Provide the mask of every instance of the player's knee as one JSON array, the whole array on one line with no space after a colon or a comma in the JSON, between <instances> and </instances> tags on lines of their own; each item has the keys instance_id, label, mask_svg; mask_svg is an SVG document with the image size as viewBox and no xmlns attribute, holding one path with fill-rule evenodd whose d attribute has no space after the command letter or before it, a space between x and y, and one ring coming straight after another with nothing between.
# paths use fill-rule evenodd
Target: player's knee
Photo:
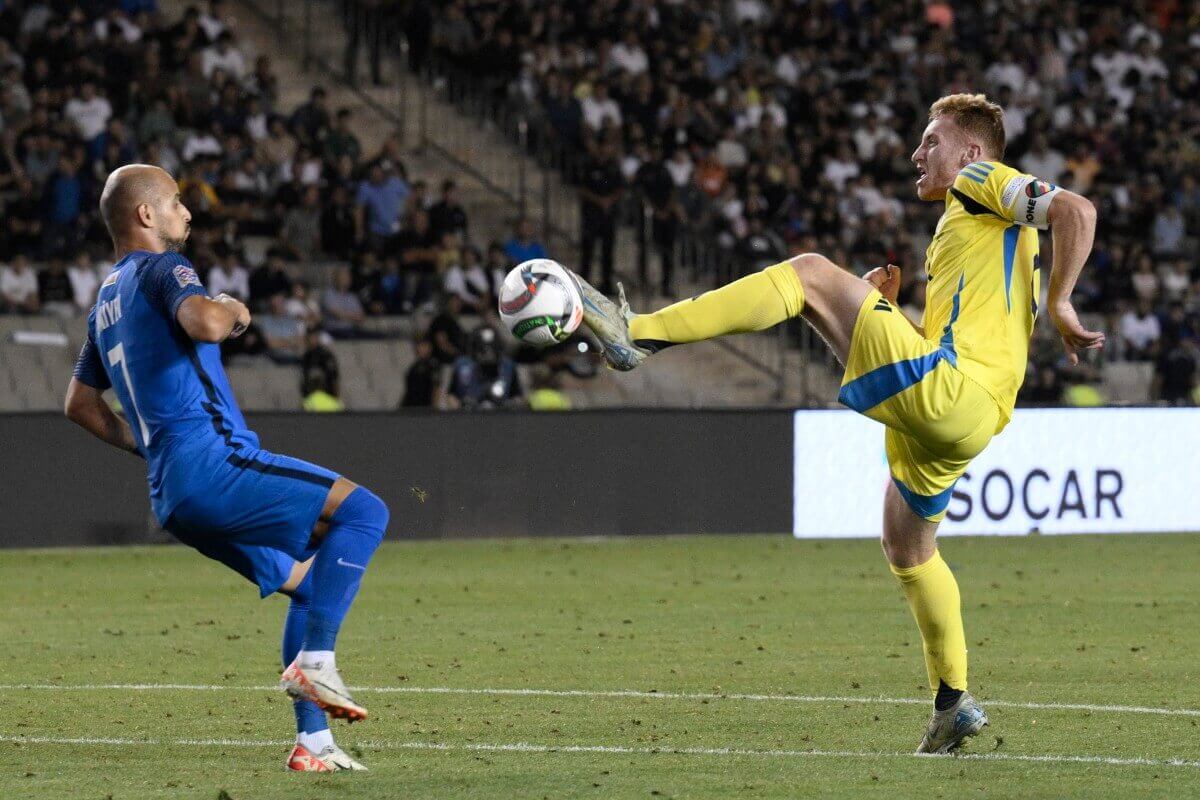
<instances>
[{"instance_id":1,"label":"player's knee","mask_svg":"<svg viewBox=\"0 0 1200 800\"><path fill-rule=\"evenodd\" d=\"M331 524L350 524L362 531L369 532L379 540L384 537L391 514L386 504L379 497L369 490L360 486L353 491L341 504L331 519Z\"/></svg>"},{"instance_id":2,"label":"player's knee","mask_svg":"<svg viewBox=\"0 0 1200 800\"><path fill-rule=\"evenodd\" d=\"M841 270L834 263L824 256L818 253L803 253L791 258L789 262L800 280L806 294L806 298L818 295L827 288L830 278Z\"/></svg>"},{"instance_id":3,"label":"player's knee","mask_svg":"<svg viewBox=\"0 0 1200 800\"><path fill-rule=\"evenodd\" d=\"M807 280L818 279L830 269L838 269L834 263L824 256L818 253L803 253L790 258L790 263L802 281Z\"/></svg>"}]
</instances>

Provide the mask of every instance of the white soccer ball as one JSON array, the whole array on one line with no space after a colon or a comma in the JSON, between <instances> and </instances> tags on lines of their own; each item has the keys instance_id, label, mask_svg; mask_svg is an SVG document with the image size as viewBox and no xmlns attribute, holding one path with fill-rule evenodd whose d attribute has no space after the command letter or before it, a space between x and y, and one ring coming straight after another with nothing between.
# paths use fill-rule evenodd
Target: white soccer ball
<instances>
[{"instance_id":1,"label":"white soccer ball","mask_svg":"<svg viewBox=\"0 0 1200 800\"><path fill-rule=\"evenodd\" d=\"M502 321L517 339L528 344L541 347L550 346L567 340L581 324L583 313L583 301L576 281L559 262L548 259L533 259L520 264L509 272L502 285L499 298L499 310Z\"/></svg>"}]
</instances>

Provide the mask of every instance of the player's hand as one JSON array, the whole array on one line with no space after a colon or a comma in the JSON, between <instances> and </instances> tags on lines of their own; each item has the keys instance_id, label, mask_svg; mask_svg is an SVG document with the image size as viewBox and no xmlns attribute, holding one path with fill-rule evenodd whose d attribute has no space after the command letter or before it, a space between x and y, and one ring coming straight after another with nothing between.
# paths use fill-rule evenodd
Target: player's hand
<instances>
[{"instance_id":1,"label":"player's hand","mask_svg":"<svg viewBox=\"0 0 1200 800\"><path fill-rule=\"evenodd\" d=\"M246 331L251 321L251 315L249 310L246 305L236 298L224 293L222 293L213 299L217 302L221 303L231 310L236 314L236 320L229 334L230 338L236 338Z\"/></svg>"},{"instance_id":2,"label":"player's hand","mask_svg":"<svg viewBox=\"0 0 1200 800\"><path fill-rule=\"evenodd\" d=\"M864 277L865 280L881 292L883 296L893 304L897 303L898 293L901 282L901 267L890 264L870 270Z\"/></svg>"},{"instance_id":3,"label":"player's hand","mask_svg":"<svg viewBox=\"0 0 1200 800\"><path fill-rule=\"evenodd\" d=\"M1104 333L1087 330L1081 323L1069 299L1051 303L1049 314L1061 337L1070 365L1078 365L1077 350L1095 350L1104 347L1106 338Z\"/></svg>"}]
</instances>

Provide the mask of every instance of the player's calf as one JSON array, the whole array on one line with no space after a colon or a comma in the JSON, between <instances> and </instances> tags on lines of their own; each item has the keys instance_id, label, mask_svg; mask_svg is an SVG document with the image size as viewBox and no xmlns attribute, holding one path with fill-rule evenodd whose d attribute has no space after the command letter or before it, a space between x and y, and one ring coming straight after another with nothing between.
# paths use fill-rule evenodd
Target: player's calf
<instances>
[{"instance_id":1,"label":"player's calf","mask_svg":"<svg viewBox=\"0 0 1200 800\"><path fill-rule=\"evenodd\" d=\"M281 686L294 697L311 700L332 716L354 721L367 717L366 709L354 702L337 670L335 658L336 639L342 623L358 591L371 558L383 539L389 519L389 512L382 500L365 488L356 486L345 498L329 518L329 529L322 541L312 565L312 596L307 616L303 647L282 677Z\"/></svg>"},{"instance_id":2,"label":"player's calf","mask_svg":"<svg viewBox=\"0 0 1200 800\"><path fill-rule=\"evenodd\" d=\"M805 306L805 291L792 262L783 262L686 301L678 302L651 314L636 315L631 312L622 294L620 308L577 277L584 300L584 321L603 344L607 361L615 369L628 370L637 366L649 355L673 345L705 340L722 336L764 330L800 314Z\"/></svg>"}]
</instances>

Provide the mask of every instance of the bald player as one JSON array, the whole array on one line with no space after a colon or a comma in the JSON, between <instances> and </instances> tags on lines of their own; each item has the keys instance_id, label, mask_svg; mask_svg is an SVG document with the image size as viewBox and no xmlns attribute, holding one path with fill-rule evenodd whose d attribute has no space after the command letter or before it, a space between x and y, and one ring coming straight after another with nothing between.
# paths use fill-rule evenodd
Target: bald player
<instances>
[{"instance_id":1,"label":"bald player","mask_svg":"<svg viewBox=\"0 0 1200 800\"><path fill-rule=\"evenodd\" d=\"M251 319L246 306L231 296L208 297L191 263L180 254L189 236L191 216L171 175L154 166L128 165L111 173L100 200L102 215L114 244L116 263L101 286L64 404L67 417L104 441L147 460L151 506L160 524L179 540L231 568L258 586L262 598L277 592L291 598L283 630L281 687L293 698L298 734L285 766L292 771L365 770L333 741L326 714L352 721L366 719L367 711L353 701L336 668L334 649L337 633L388 523L388 508L375 494L326 469L261 449L258 437L247 428L221 364L219 343L244 332ZM126 416L116 416L101 395L112 387Z\"/></svg>"}]
</instances>

